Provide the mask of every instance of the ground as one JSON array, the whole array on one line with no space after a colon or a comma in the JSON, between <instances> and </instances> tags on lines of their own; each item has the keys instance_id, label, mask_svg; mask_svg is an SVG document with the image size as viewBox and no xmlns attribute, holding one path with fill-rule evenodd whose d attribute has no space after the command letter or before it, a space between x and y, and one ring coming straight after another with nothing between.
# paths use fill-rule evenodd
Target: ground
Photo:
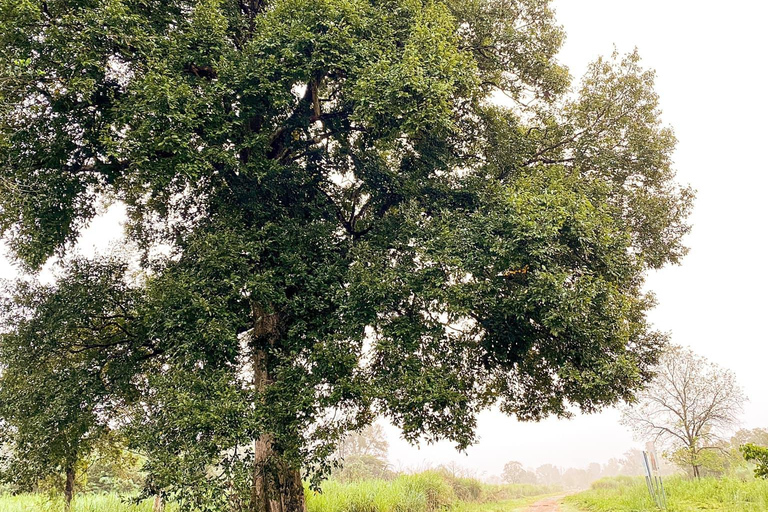
<instances>
[{"instance_id":1,"label":"ground","mask_svg":"<svg viewBox=\"0 0 768 512\"><path fill-rule=\"evenodd\" d=\"M528 507L522 512L567 512L565 509L561 508L563 498L569 494L560 495L549 497L536 502Z\"/></svg>"}]
</instances>

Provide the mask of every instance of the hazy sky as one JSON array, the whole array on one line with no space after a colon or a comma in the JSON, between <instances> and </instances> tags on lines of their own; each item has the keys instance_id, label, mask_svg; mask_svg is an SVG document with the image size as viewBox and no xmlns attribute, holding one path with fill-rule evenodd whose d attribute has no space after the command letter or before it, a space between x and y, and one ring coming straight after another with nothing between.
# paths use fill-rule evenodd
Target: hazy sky
<instances>
[{"instance_id":1,"label":"hazy sky","mask_svg":"<svg viewBox=\"0 0 768 512\"><path fill-rule=\"evenodd\" d=\"M743 418L743 427L768 427L768 385L766 381L768 350L763 322L768 280L765 269L766 199L768 168L764 154L767 136L768 100L765 91L768 3L757 0L737 0L727 3L701 0L558 0L553 3L568 36L560 59L577 78L595 56L611 54L614 45L624 54L637 46L646 66L656 69L664 122L673 127L679 140L675 158L680 182L691 184L698 192L692 219L695 228L687 240L691 251L681 266L668 268L649 276L648 287L656 293L660 304L650 317L659 329L671 332L673 341L688 346L713 361L734 371L749 397ZM448 443L415 448L397 439L397 432L390 428L390 457L395 467L419 467L453 461L471 469L497 475L508 460L518 460L531 468L547 462L562 466L586 466L590 461L603 462L620 455L635 443L619 423L616 410L566 421L549 420L525 425L492 411L481 416L479 426L480 442L463 454L456 453ZM83 244L87 248L95 245L102 247L118 233L119 208L95 222ZM0 259L0 277L11 277L15 271L6 261Z\"/></svg>"}]
</instances>

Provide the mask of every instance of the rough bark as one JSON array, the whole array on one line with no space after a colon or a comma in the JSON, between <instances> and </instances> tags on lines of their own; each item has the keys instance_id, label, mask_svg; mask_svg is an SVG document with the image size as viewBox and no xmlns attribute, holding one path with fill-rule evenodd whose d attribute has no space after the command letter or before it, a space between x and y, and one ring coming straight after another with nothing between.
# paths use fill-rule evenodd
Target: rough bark
<instances>
[{"instance_id":1,"label":"rough bark","mask_svg":"<svg viewBox=\"0 0 768 512\"><path fill-rule=\"evenodd\" d=\"M75 471L73 466L66 467L65 478L65 487L64 492L66 507L68 511L71 507L71 503L73 499L74 495Z\"/></svg>"},{"instance_id":2,"label":"rough bark","mask_svg":"<svg viewBox=\"0 0 768 512\"><path fill-rule=\"evenodd\" d=\"M300 470L289 466L275 449L273 437L268 433L263 433L254 443L254 462L250 501L250 512L306 512L304 493ZM272 381L269 369L269 351L275 346L280 336L279 319L277 314L268 312L259 307L254 307L253 313L254 321L254 328L252 332L251 356L254 388L258 394L262 394Z\"/></svg>"}]
</instances>

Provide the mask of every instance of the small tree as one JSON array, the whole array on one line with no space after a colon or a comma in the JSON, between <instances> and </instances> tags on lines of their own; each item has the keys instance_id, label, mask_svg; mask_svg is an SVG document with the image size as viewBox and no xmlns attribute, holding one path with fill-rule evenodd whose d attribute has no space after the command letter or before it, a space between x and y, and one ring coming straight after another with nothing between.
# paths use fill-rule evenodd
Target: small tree
<instances>
[{"instance_id":1,"label":"small tree","mask_svg":"<svg viewBox=\"0 0 768 512\"><path fill-rule=\"evenodd\" d=\"M752 462L756 464L755 475L758 478L763 478L768 479L768 447L760 446L749 443L739 447L742 453L747 461Z\"/></svg>"},{"instance_id":2,"label":"small tree","mask_svg":"<svg viewBox=\"0 0 768 512\"><path fill-rule=\"evenodd\" d=\"M123 370L126 359L140 357L136 350L104 354L100 349L122 342L129 334L125 323L132 316L129 289L121 279L126 267L114 261L92 262L73 260L66 263L63 275L55 286L21 280L7 288L0 312L0 359L3 363L0 379L0 442L11 448L0 473L3 480L19 489L32 489L44 480L61 482L67 507L73 499L77 475L86 467L85 460L97 446L103 452L114 441L108 425L109 411L119 404L114 398L114 388L127 384Z\"/></svg>"},{"instance_id":3,"label":"small tree","mask_svg":"<svg viewBox=\"0 0 768 512\"><path fill-rule=\"evenodd\" d=\"M690 468L693 476L698 478L701 474L701 468L716 465L718 460L714 453L721 450L724 437L736 425L745 397L733 374L689 350L678 346L673 346L663 354L656 369L656 377L637 397L636 403L623 411L622 422L633 430L638 438L658 442L671 454L671 458L678 466Z\"/></svg>"}]
</instances>

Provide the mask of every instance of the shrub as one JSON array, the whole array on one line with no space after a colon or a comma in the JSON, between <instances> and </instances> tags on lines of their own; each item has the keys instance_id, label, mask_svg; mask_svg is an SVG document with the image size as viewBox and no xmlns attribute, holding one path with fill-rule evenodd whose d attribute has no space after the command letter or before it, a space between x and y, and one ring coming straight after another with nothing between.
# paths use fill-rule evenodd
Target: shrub
<instances>
[{"instance_id":1,"label":"shrub","mask_svg":"<svg viewBox=\"0 0 768 512\"><path fill-rule=\"evenodd\" d=\"M746 460L756 464L755 472L755 476L759 478L764 478L768 479L768 447L764 447L749 443L739 447Z\"/></svg>"}]
</instances>

